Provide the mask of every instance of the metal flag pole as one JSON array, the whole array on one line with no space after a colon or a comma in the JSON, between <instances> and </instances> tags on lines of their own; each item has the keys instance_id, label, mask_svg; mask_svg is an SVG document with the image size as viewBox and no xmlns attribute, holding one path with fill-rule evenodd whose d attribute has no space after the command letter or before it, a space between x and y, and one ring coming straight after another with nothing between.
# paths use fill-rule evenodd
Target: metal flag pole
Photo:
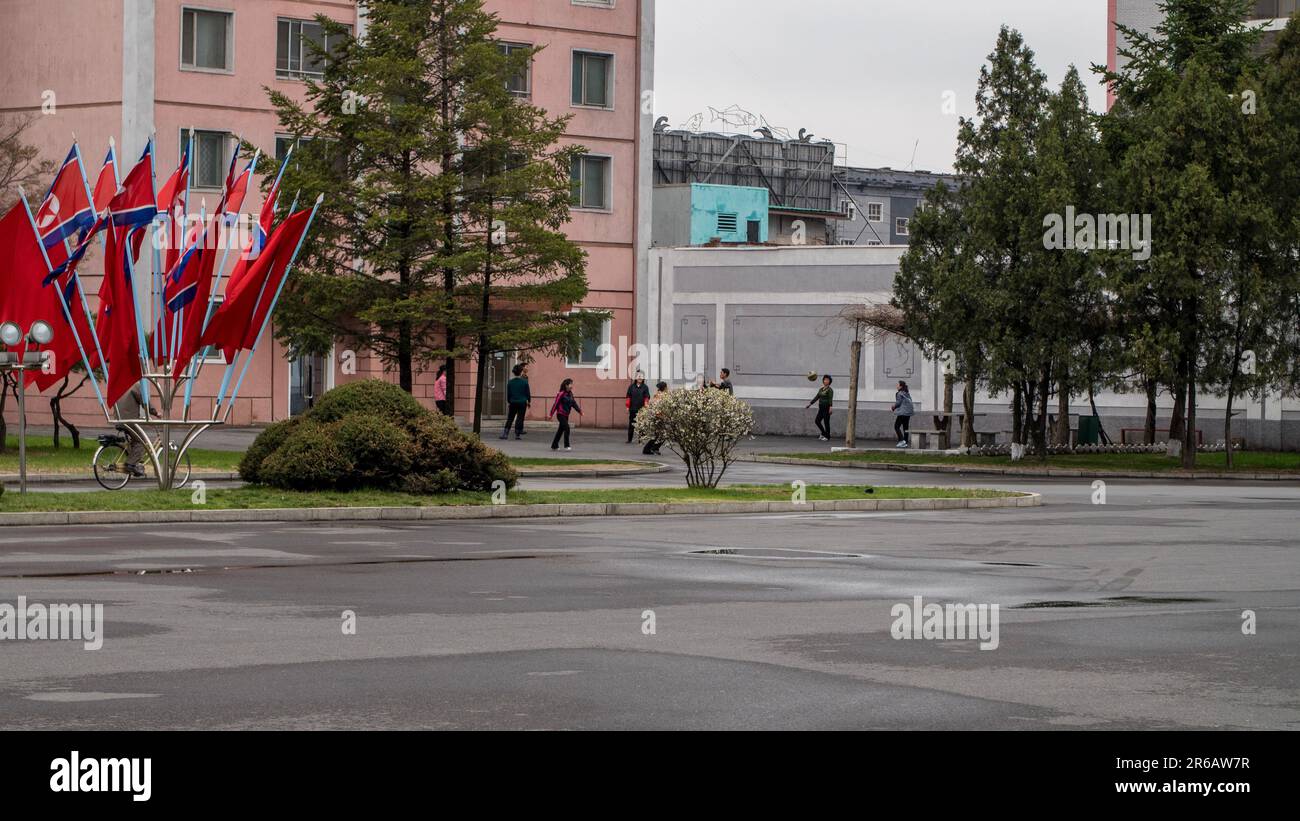
<instances>
[{"instance_id":1,"label":"metal flag pole","mask_svg":"<svg viewBox=\"0 0 1300 821\"><path fill-rule=\"evenodd\" d=\"M236 353L227 367L227 371L223 378L216 404L214 404L213 415L214 420L219 415L222 402L225 401L225 394L236 363L240 356L241 350L236 347ZM260 304L265 288L266 283L264 279L255 304L254 311L256 310L256 305ZM288 213L292 214L296 206L299 194L296 194ZM287 155L285 161L281 167L281 175L287 164L289 155ZM249 360L245 362L244 369L246 371L251 357L251 353ZM234 396L231 395L231 403L233 404ZM277 186L280 178L278 175L276 182ZM241 371L240 382L242 382L243 375ZM239 389L237 384L236 391Z\"/></svg>"},{"instance_id":2,"label":"metal flag pole","mask_svg":"<svg viewBox=\"0 0 1300 821\"><path fill-rule=\"evenodd\" d=\"M72 272L72 279L79 295L82 307L88 318L88 322L95 348L101 365L107 375L107 366L93 318L79 275L75 269ZM74 146L77 156L79 168L92 213L97 221L99 216L95 208L92 191L85 173L84 161L74 134ZM110 141L110 151L112 146Z\"/></svg>"},{"instance_id":3,"label":"metal flag pole","mask_svg":"<svg viewBox=\"0 0 1300 821\"><path fill-rule=\"evenodd\" d=\"M83 363L87 368L95 394L107 420L111 421L104 399L89 363L83 346L72 320L68 305L56 280L53 285L59 296L60 302L82 359ZM41 249L42 255L48 274L52 269L47 253L41 241L34 217L21 186L18 190L35 237L37 242ZM19 389L20 401L25 392L25 379L20 381Z\"/></svg>"},{"instance_id":4,"label":"metal flag pole","mask_svg":"<svg viewBox=\"0 0 1300 821\"><path fill-rule=\"evenodd\" d=\"M261 339L270 322L276 305L303 244L308 235L316 214L323 200L323 194L319 194L317 198L301 235L273 296L248 356L231 395L226 411L225 416L227 420L233 407L249 365L254 357ZM260 297L254 308L254 316L256 311L256 305L260 303Z\"/></svg>"}]
</instances>

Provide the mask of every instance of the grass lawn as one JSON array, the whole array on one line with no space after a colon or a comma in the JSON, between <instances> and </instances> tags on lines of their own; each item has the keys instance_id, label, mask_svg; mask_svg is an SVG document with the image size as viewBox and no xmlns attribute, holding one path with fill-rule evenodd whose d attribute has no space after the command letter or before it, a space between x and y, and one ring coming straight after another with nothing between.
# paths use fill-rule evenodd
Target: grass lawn
<instances>
[{"instance_id":1,"label":"grass lawn","mask_svg":"<svg viewBox=\"0 0 1300 821\"><path fill-rule=\"evenodd\" d=\"M51 437L28 435L27 440L27 457L29 474L51 474L55 473L86 474L91 473L91 461L99 443L92 437L83 437L81 449L72 449L70 437L61 437L61 447L54 449ZM556 469L601 466L625 468L642 466L648 463L630 460L517 457L510 462L519 469ZM195 471L235 471L243 452L191 448L188 452ZM6 449L0 452L0 474L16 474L18 470L18 451L17 436L9 435Z\"/></svg>"},{"instance_id":2,"label":"grass lawn","mask_svg":"<svg viewBox=\"0 0 1300 821\"><path fill-rule=\"evenodd\" d=\"M816 452L779 454L788 457L834 462L964 465L991 467L1018 467L1030 469L1043 465L1033 457L1013 463L1008 456L980 456L919 453L900 450L896 452ZM1159 453L1129 453L1125 454L1072 454L1050 455L1046 464L1050 467L1072 469L1147 472L1181 470L1180 460ZM1234 471L1259 472L1300 472L1300 453L1238 451L1234 456ZM1226 453L1198 453L1197 470L1226 471Z\"/></svg>"},{"instance_id":3,"label":"grass lawn","mask_svg":"<svg viewBox=\"0 0 1300 821\"><path fill-rule=\"evenodd\" d=\"M94 437L82 437L80 450L72 448L70 438L65 435L61 437L61 447L54 449L51 437L28 435L27 440L27 465L29 473L91 473L91 463L98 445ZM236 469L242 453L238 452L190 448L188 452L194 470L231 471ZM0 454L0 473L13 474L18 473L18 444L16 435L9 435L6 439L6 447Z\"/></svg>"},{"instance_id":4,"label":"grass lawn","mask_svg":"<svg viewBox=\"0 0 1300 821\"><path fill-rule=\"evenodd\" d=\"M466 492L429 496L383 491L292 492L254 486L232 489L208 489L204 506L209 509L250 509L254 508L490 505L491 494ZM514 491L509 494L510 504L637 502L761 501L790 500L791 491L789 485L740 485L714 489L667 488L537 491ZM34 511L133 510L174 510L194 508L191 489L173 491L99 491L60 493L29 493L24 497L11 490L0 497L0 513ZM871 495L865 492L866 485L809 485L806 489L808 501L870 498L877 499L924 498L983 498L1015 495L1007 492L977 489L902 487L873 487Z\"/></svg>"}]
</instances>

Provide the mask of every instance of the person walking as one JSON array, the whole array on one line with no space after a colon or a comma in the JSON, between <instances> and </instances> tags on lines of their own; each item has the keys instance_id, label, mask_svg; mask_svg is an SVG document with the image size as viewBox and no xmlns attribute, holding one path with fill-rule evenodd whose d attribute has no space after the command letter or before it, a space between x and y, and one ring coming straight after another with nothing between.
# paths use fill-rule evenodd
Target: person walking
<instances>
[{"instance_id":1,"label":"person walking","mask_svg":"<svg viewBox=\"0 0 1300 821\"><path fill-rule=\"evenodd\" d=\"M668 384L664 381L659 381L656 386L656 393L647 401L648 412L653 413L654 405L668 395ZM660 449L664 442L650 440L646 443L642 451L643 455L660 455Z\"/></svg>"},{"instance_id":2,"label":"person walking","mask_svg":"<svg viewBox=\"0 0 1300 821\"><path fill-rule=\"evenodd\" d=\"M649 389L645 382L645 375L638 370L634 380L627 390L626 395L626 404L629 414L627 443L633 443L635 421L638 414L649 401L651 397Z\"/></svg>"},{"instance_id":3,"label":"person walking","mask_svg":"<svg viewBox=\"0 0 1300 821\"><path fill-rule=\"evenodd\" d=\"M894 429L898 440L896 448L907 448L909 435L910 419L914 413L914 407L907 383L903 381L899 381L894 404L891 409L895 414L895 422Z\"/></svg>"},{"instance_id":4,"label":"person walking","mask_svg":"<svg viewBox=\"0 0 1300 821\"><path fill-rule=\"evenodd\" d=\"M572 378L565 378L562 383L548 414L548 421L553 415L558 421L558 427L551 446L551 450L557 450L562 436L566 452L572 450L570 443L570 432L569 417L571 412L576 411L580 417L583 412L576 400L572 391Z\"/></svg>"},{"instance_id":5,"label":"person walking","mask_svg":"<svg viewBox=\"0 0 1300 821\"><path fill-rule=\"evenodd\" d=\"M829 441L831 433L830 428L830 418L834 392L831 386L833 381L831 375L825 375L822 380L822 386L806 407L811 407L814 402L818 404L818 412L815 419L815 423L819 431L819 441Z\"/></svg>"},{"instance_id":6,"label":"person walking","mask_svg":"<svg viewBox=\"0 0 1300 821\"><path fill-rule=\"evenodd\" d=\"M449 415L449 411L446 396L446 364L439 366L436 375L433 392L436 408L444 415Z\"/></svg>"},{"instance_id":7,"label":"person walking","mask_svg":"<svg viewBox=\"0 0 1300 821\"><path fill-rule=\"evenodd\" d=\"M528 408L531 403L531 394L527 374L527 366L521 363L515 365L512 370L513 377L507 384L507 401L509 408L507 419L500 439L507 439L512 423L515 428L515 440L521 439L524 431L524 421Z\"/></svg>"}]
</instances>

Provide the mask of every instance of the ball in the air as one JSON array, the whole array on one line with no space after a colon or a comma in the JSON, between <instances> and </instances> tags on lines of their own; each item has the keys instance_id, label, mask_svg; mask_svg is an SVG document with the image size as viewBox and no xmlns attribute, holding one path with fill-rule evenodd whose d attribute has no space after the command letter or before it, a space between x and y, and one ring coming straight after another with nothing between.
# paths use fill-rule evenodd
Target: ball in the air
<instances>
[{"instance_id":1,"label":"ball in the air","mask_svg":"<svg viewBox=\"0 0 1300 821\"><path fill-rule=\"evenodd\" d=\"M816 381L818 377L817 372L813 371L809 371L806 376L808 381Z\"/></svg>"}]
</instances>

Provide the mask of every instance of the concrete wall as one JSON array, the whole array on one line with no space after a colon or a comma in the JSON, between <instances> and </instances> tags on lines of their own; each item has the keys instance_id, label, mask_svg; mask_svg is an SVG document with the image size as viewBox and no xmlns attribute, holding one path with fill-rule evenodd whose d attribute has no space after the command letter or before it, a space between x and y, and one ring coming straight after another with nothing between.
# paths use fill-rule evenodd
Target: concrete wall
<instances>
[{"instance_id":1,"label":"concrete wall","mask_svg":"<svg viewBox=\"0 0 1300 821\"><path fill-rule=\"evenodd\" d=\"M842 436L847 401L851 332L836 316L844 306L888 302L903 246L794 247L653 249L651 253L650 336L646 343L683 346L681 356L711 375L721 367L731 367L736 394L752 406L760 433L814 435L813 411L804 409L819 384L806 378L808 372L833 375L836 398L831 431ZM942 369L907 338L888 336L864 344L860 373L858 435L871 440L892 437L892 406L897 381L907 381L917 410L916 427L931 427L934 410L942 407ZM1232 435L1245 437L1252 448L1300 450L1300 400L1273 396L1237 402ZM1142 429L1145 412L1145 394L1104 392L1095 397L1106 431L1118 442L1122 428ZM1011 431L1010 398L979 391L976 403L978 431ZM1207 443L1222 440L1224 398L1204 394L1198 398L1198 427ZM1158 427L1167 427L1172 409L1171 397L1159 397ZM1075 396L1069 409L1072 416L1091 413L1086 396ZM688 378L668 380L681 386ZM960 407L960 385L954 398Z\"/></svg>"}]
</instances>

